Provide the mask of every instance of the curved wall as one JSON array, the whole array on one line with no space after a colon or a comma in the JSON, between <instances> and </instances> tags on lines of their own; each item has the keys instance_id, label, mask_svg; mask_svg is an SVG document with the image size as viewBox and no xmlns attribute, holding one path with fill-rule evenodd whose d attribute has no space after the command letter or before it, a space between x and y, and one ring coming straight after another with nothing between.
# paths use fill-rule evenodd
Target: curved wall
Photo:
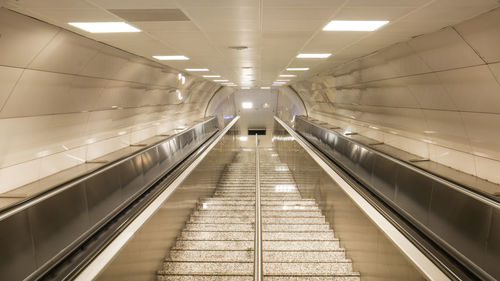
<instances>
[{"instance_id":1,"label":"curved wall","mask_svg":"<svg viewBox=\"0 0 500 281\"><path fill-rule=\"evenodd\" d=\"M185 83L178 79L179 71L73 33L63 29L0 7L0 133L0 193L33 181L140 141L182 126L186 126L203 117L209 99L219 86L215 83L186 75Z\"/></svg>"},{"instance_id":2,"label":"curved wall","mask_svg":"<svg viewBox=\"0 0 500 281\"><path fill-rule=\"evenodd\" d=\"M323 121L334 123L349 131L354 131L426 158L493 182L500 183L500 149L500 65L500 8L459 24L397 44L292 85L306 103L310 116Z\"/></svg>"}]
</instances>

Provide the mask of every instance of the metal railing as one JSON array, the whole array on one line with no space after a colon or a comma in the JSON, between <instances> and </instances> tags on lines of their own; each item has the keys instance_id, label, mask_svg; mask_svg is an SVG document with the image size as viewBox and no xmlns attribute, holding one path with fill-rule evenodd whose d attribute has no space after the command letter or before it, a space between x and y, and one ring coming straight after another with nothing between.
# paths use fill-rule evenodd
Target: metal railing
<instances>
[{"instance_id":1,"label":"metal railing","mask_svg":"<svg viewBox=\"0 0 500 281\"><path fill-rule=\"evenodd\" d=\"M262 281L262 233L261 210L261 206L260 183L260 160L259 156L258 135L255 135L255 139L256 143L255 147L256 175L256 187L255 210L255 229L254 252L254 281Z\"/></svg>"}]
</instances>

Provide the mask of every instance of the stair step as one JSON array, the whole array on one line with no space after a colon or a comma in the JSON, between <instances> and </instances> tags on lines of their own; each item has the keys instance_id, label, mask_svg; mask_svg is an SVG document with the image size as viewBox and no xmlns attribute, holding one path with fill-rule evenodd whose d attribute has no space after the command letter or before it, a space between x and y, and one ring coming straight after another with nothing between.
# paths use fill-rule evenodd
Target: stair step
<instances>
[{"instance_id":1,"label":"stair step","mask_svg":"<svg viewBox=\"0 0 500 281\"><path fill-rule=\"evenodd\" d=\"M194 216L201 216L222 217L232 216L236 217L243 216L245 217L250 216L255 216L255 211L249 210L228 211L226 210L198 210L200 211L195 211L191 214Z\"/></svg>"},{"instance_id":2,"label":"stair step","mask_svg":"<svg viewBox=\"0 0 500 281\"><path fill-rule=\"evenodd\" d=\"M263 245L263 250L270 250L277 251L275 250L291 251L289 250L300 251L298 250L305 251L332 250L336 250L340 249L339 241L336 238L335 240L323 241L309 241L305 240L301 241L262 241Z\"/></svg>"},{"instance_id":3,"label":"stair step","mask_svg":"<svg viewBox=\"0 0 500 281\"><path fill-rule=\"evenodd\" d=\"M323 224L300 224L296 225L292 224L263 224L262 226L262 230L265 231L278 231L280 232L284 230L291 232L300 231L332 231L330 228L329 224L325 223L321 223Z\"/></svg>"},{"instance_id":4,"label":"stair step","mask_svg":"<svg viewBox=\"0 0 500 281\"><path fill-rule=\"evenodd\" d=\"M262 233L262 239L270 241L271 240L299 240L320 241L335 240L334 236L333 231L311 232L268 232L266 231Z\"/></svg>"},{"instance_id":5,"label":"stair step","mask_svg":"<svg viewBox=\"0 0 500 281\"><path fill-rule=\"evenodd\" d=\"M215 224L199 224L187 223L184 229L190 231L253 231L255 227L251 224L233 224L235 223L229 224L223 224L219 223Z\"/></svg>"},{"instance_id":6,"label":"stair step","mask_svg":"<svg viewBox=\"0 0 500 281\"><path fill-rule=\"evenodd\" d=\"M251 262L184 262L163 262L163 270L159 271L159 274L179 274L204 275L208 274L229 275L253 275L253 263Z\"/></svg>"},{"instance_id":7,"label":"stair step","mask_svg":"<svg viewBox=\"0 0 500 281\"><path fill-rule=\"evenodd\" d=\"M304 210L304 211L299 210L299 211L294 210L278 211L277 211L266 210L261 212L262 217L321 217L325 218L319 210L315 211Z\"/></svg>"},{"instance_id":8,"label":"stair step","mask_svg":"<svg viewBox=\"0 0 500 281\"><path fill-rule=\"evenodd\" d=\"M170 256L169 261L193 261L230 262L252 262L254 258L254 251L228 251L222 250L218 251L202 250L184 250L180 251L170 251ZM271 260L275 256L270 255Z\"/></svg>"},{"instance_id":9,"label":"stair step","mask_svg":"<svg viewBox=\"0 0 500 281\"><path fill-rule=\"evenodd\" d=\"M312 199L292 200L288 200L278 199L274 200L266 199L262 199L261 204L261 206L276 205L285 205L289 206L298 205L313 205L317 206L316 202Z\"/></svg>"},{"instance_id":10,"label":"stair step","mask_svg":"<svg viewBox=\"0 0 500 281\"><path fill-rule=\"evenodd\" d=\"M222 224L239 223L253 223L254 221L254 217L217 217L197 216L191 216L189 220L189 222L196 223L218 223ZM324 223L324 218L323 221Z\"/></svg>"},{"instance_id":11,"label":"stair step","mask_svg":"<svg viewBox=\"0 0 500 281\"><path fill-rule=\"evenodd\" d=\"M322 251L263 251L263 261L266 262L333 262L342 261L346 260L345 252L342 248L338 250Z\"/></svg>"},{"instance_id":12,"label":"stair step","mask_svg":"<svg viewBox=\"0 0 500 281\"><path fill-rule=\"evenodd\" d=\"M323 275L330 275L333 273L342 273L344 274L352 272L352 263L348 259L343 261L322 263L318 262L304 263L305 262L282 263L263 263L263 274L266 275L292 276Z\"/></svg>"},{"instance_id":13,"label":"stair step","mask_svg":"<svg viewBox=\"0 0 500 281\"><path fill-rule=\"evenodd\" d=\"M245 250L243 251L249 250L253 250L254 245L254 241L217 241L197 240L199 241L193 240L178 240L175 245L174 250Z\"/></svg>"},{"instance_id":14,"label":"stair step","mask_svg":"<svg viewBox=\"0 0 500 281\"><path fill-rule=\"evenodd\" d=\"M233 241L248 240L253 240L255 235L253 231L224 231L226 232L218 231L183 231L180 236L180 240L229 240ZM284 237L286 235L281 235ZM269 237L272 238L272 236ZM333 233L332 236L333 238Z\"/></svg>"},{"instance_id":15,"label":"stair step","mask_svg":"<svg viewBox=\"0 0 500 281\"><path fill-rule=\"evenodd\" d=\"M158 275L157 278L158 281L252 281L254 280L253 276L229 275L224 276L216 275L198 275L194 276L186 275Z\"/></svg>"},{"instance_id":16,"label":"stair step","mask_svg":"<svg viewBox=\"0 0 500 281\"><path fill-rule=\"evenodd\" d=\"M325 218L323 217L303 217L299 218L295 217L263 217L262 219L262 223L267 224L320 224L325 223Z\"/></svg>"},{"instance_id":17,"label":"stair step","mask_svg":"<svg viewBox=\"0 0 500 281\"><path fill-rule=\"evenodd\" d=\"M261 210L264 211L289 211L294 210L292 211L305 210L312 211L319 210L318 206L314 205L284 205L286 204L280 205L264 205L264 207L261 203Z\"/></svg>"},{"instance_id":18,"label":"stair step","mask_svg":"<svg viewBox=\"0 0 500 281\"><path fill-rule=\"evenodd\" d=\"M345 274L338 274L327 276L263 276L263 280L266 281L305 281L303 280L312 281L359 281L361 280L359 274L355 273L347 273ZM240 279L236 279L234 280L238 280Z\"/></svg>"},{"instance_id":19,"label":"stair step","mask_svg":"<svg viewBox=\"0 0 500 281\"><path fill-rule=\"evenodd\" d=\"M254 204L250 205L226 205L228 204L223 205L219 205L207 203L203 204L198 205L198 210L217 210L236 211L253 210L255 209Z\"/></svg>"}]
</instances>

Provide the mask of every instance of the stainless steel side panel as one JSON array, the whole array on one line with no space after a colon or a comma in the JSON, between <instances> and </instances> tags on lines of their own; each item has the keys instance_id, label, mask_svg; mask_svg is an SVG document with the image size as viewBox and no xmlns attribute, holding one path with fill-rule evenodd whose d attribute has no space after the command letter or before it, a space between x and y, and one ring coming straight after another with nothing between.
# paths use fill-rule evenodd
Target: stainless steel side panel
<instances>
[{"instance_id":1,"label":"stainless steel side panel","mask_svg":"<svg viewBox=\"0 0 500 281\"><path fill-rule=\"evenodd\" d=\"M356 178L365 184L367 188L379 195L390 205L403 215L414 225L443 247L452 255L485 279L491 280L500 279L500 258L499 233L498 229L500 204L490 199L482 197L464 188L430 174L420 169L383 154L359 143L354 142L339 133L317 125L301 117L297 117L295 127L298 132Z\"/></svg>"},{"instance_id":2,"label":"stainless steel side panel","mask_svg":"<svg viewBox=\"0 0 500 281\"><path fill-rule=\"evenodd\" d=\"M60 258L68 251L77 246L80 241L106 221L185 157L210 137L218 129L216 117L197 125L144 151L140 152L111 164L83 178L59 187L12 210L7 210L0 214L0 271L2 280L22 280L37 271L41 271L54 261Z\"/></svg>"}]
</instances>

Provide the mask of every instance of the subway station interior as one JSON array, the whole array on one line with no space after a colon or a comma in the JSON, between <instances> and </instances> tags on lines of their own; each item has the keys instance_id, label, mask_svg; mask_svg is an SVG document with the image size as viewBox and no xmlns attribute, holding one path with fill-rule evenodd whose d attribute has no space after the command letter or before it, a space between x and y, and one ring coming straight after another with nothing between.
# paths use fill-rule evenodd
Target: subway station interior
<instances>
[{"instance_id":1,"label":"subway station interior","mask_svg":"<svg viewBox=\"0 0 500 281\"><path fill-rule=\"evenodd\" d=\"M500 280L500 0L0 0L0 281L36 280L119 281L335 281Z\"/></svg>"}]
</instances>

